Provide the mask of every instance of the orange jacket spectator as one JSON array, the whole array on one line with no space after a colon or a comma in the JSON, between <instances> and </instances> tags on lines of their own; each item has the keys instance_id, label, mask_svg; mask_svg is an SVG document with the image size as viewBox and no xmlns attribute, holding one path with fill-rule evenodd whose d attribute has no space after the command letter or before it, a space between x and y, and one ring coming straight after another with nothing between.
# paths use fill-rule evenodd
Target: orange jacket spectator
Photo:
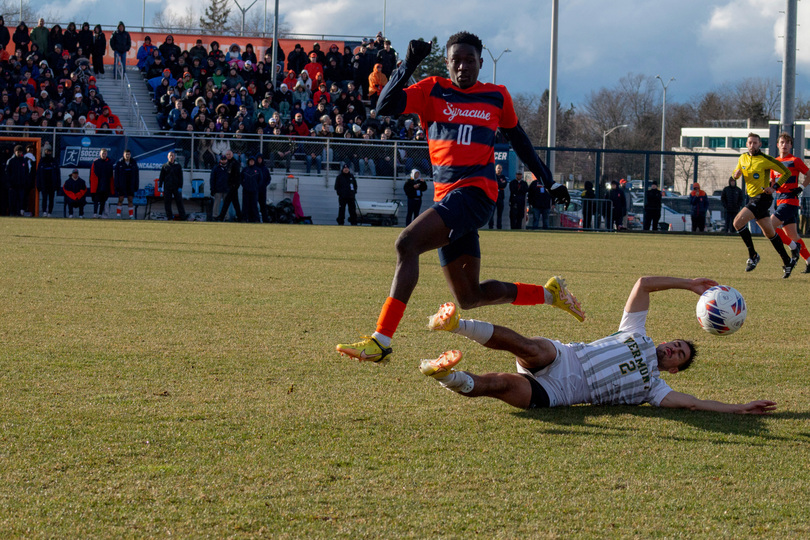
<instances>
[{"instance_id":1,"label":"orange jacket spectator","mask_svg":"<svg viewBox=\"0 0 810 540\"><path fill-rule=\"evenodd\" d=\"M293 70L289 70L286 77L282 82L282 84L286 84L289 89L294 89L298 79L296 74Z\"/></svg>"},{"instance_id":2,"label":"orange jacket spectator","mask_svg":"<svg viewBox=\"0 0 810 540\"><path fill-rule=\"evenodd\" d=\"M123 127L118 116L112 113L109 106L104 106L102 111L102 115L98 117L95 123L99 127L106 123L111 130L122 135L123 131Z\"/></svg>"},{"instance_id":3,"label":"orange jacket spectator","mask_svg":"<svg viewBox=\"0 0 810 540\"><path fill-rule=\"evenodd\" d=\"M323 78L323 65L317 62L317 55L311 53L310 58L310 62L304 66L304 70L306 70L308 74L310 79L314 83L318 78L318 74L320 74L321 81Z\"/></svg>"},{"instance_id":4,"label":"orange jacket spectator","mask_svg":"<svg viewBox=\"0 0 810 540\"><path fill-rule=\"evenodd\" d=\"M382 71L382 64L376 63L372 72L369 76L369 95L379 94L384 86L387 84L388 80L387 76Z\"/></svg>"}]
</instances>

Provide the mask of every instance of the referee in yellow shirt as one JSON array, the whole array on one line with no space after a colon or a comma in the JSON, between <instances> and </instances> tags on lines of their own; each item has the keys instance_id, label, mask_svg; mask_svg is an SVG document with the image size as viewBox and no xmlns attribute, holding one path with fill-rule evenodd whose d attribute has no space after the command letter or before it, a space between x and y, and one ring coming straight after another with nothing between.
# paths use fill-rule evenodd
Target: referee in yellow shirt
<instances>
[{"instance_id":1,"label":"referee in yellow shirt","mask_svg":"<svg viewBox=\"0 0 810 540\"><path fill-rule=\"evenodd\" d=\"M789 277L799 258L791 257L786 250L781 240L775 231L770 218L770 208L774 199L773 194L790 176L790 171L779 161L761 152L761 137L755 133L749 133L747 140L748 152L739 157L733 176L736 180L743 176L749 198L748 204L739 211L734 220L734 226L748 249L749 255L746 267L747 272L754 270L761 259L754 247L752 236L747 226L752 219L756 220L765 237L769 239L783 261L783 278ZM773 188L770 184L770 173L771 169L781 176Z\"/></svg>"}]
</instances>

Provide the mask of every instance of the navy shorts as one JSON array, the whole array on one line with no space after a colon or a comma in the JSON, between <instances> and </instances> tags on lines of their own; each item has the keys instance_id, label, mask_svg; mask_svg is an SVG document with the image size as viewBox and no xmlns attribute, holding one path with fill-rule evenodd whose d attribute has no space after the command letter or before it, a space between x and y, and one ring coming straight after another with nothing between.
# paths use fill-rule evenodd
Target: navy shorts
<instances>
[{"instance_id":1,"label":"navy shorts","mask_svg":"<svg viewBox=\"0 0 810 540\"><path fill-rule=\"evenodd\" d=\"M755 197L751 198L745 208L749 209L753 214L756 220L762 219L770 216L770 208L773 202L773 196L768 194L763 193Z\"/></svg>"},{"instance_id":2,"label":"navy shorts","mask_svg":"<svg viewBox=\"0 0 810 540\"><path fill-rule=\"evenodd\" d=\"M800 207L788 204L782 204L777 206L774 216L781 221L783 225L794 224L798 222L798 211Z\"/></svg>"},{"instance_id":3,"label":"navy shorts","mask_svg":"<svg viewBox=\"0 0 810 540\"><path fill-rule=\"evenodd\" d=\"M446 195L443 199L435 203L432 208L438 213L445 225L450 229L449 244L438 249L441 266L445 266L463 255L469 255L480 259L480 250L478 230L489 222L495 207L495 202L490 199L482 189L475 187L464 187L455 190Z\"/></svg>"}]
</instances>

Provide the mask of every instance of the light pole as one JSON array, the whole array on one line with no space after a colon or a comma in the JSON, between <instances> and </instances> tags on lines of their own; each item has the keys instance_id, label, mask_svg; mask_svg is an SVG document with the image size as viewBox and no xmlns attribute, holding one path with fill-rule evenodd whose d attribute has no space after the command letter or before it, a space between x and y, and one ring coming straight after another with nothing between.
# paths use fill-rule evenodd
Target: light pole
<instances>
[{"instance_id":1,"label":"light pole","mask_svg":"<svg viewBox=\"0 0 810 540\"><path fill-rule=\"evenodd\" d=\"M656 77L661 83L663 90L662 118L661 139L660 173L659 180L661 189L664 189L664 163L665 139L666 111L666 102L667 88L671 82L675 81L675 78L670 78L666 85L660 75L656 75Z\"/></svg>"},{"instance_id":2,"label":"light pole","mask_svg":"<svg viewBox=\"0 0 810 540\"><path fill-rule=\"evenodd\" d=\"M500 53L496 59L490 50L485 45L484 48L487 51L491 58L493 63L493 84L496 84L497 63L503 55L503 54L508 53L513 51L507 48Z\"/></svg>"},{"instance_id":3,"label":"light pole","mask_svg":"<svg viewBox=\"0 0 810 540\"><path fill-rule=\"evenodd\" d=\"M618 125L608 130L604 131L603 132L603 139L602 150L605 150L606 146L606 139L607 135L608 135L614 131L621 128L626 128L630 126L627 124L621 124L623 125Z\"/></svg>"}]
</instances>

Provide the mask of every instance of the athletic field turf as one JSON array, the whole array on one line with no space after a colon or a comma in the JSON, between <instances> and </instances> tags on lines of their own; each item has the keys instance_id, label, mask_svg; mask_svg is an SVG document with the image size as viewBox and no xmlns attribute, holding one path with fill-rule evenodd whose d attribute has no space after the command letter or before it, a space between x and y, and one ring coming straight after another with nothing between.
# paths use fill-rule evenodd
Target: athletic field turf
<instances>
[{"instance_id":1,"label":"athletic field turf","mask_svg":"<svg viewBox=\"0 0 810 540\"><path fill-rule=\"evenodd\" d=\"M514 370L514 359L456 336L426 331L427 316L450 297L434 252L423 257L421 279L394 341L395 359L387 366L359 364L335 354L334 346L371 332L394 273L396 229L2 218L0 230L0 538L182 537L285 538L587 538L591 537L794 538L810 536L810 274L781 279L781 263L765 238L754 238L763 260L753 273L744 273L746 251L737 237L482 231L483 278L542 283L553 274L563 275L588 312L584 324L551 307L495 306L467 312L468 316L510 326L519 332L571 341L591 341L616 330L627 293L640 275L708 276L740 289L748 302L748 319L739 333L717 338L700 331L694 312L697 296L684 290L655 293L647 328L654 339L693 338L701 353L690 371L664 378L677 390L724 401L777 400L780 411L771 417L750 417L639 407L578 407L525 412L493 400L464 398L444 390L417 370L418 361L455 347L466 353L460 367L476 372Z\"/></svg>"}]
</instances>

